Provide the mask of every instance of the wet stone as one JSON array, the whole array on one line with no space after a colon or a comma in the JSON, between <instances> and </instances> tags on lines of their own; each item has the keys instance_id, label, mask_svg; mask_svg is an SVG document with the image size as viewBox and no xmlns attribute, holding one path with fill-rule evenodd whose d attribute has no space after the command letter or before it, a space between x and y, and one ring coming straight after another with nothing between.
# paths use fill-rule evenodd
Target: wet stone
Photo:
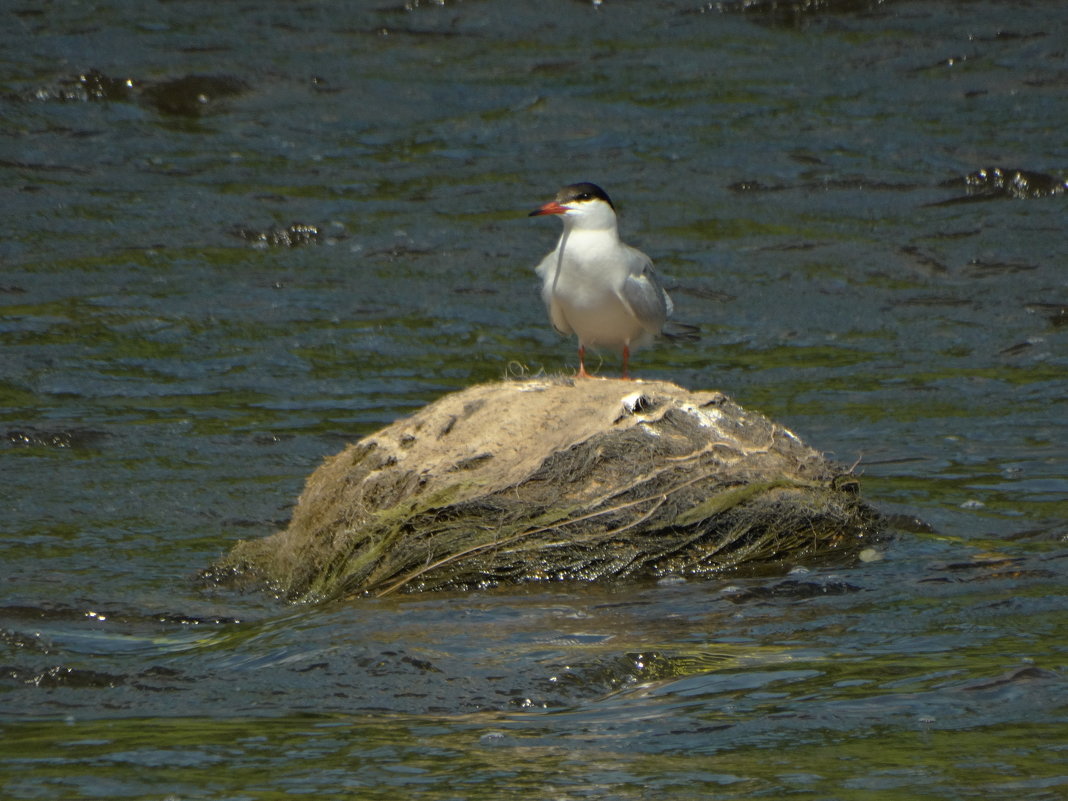
<instances>
[{"instance_id":1,"label":"wet stone","mask_svg":"<svg viewBox=\"0 0 1068 801\"><path fill-rule=\"evenodd\" d=\"M88 99L121 102L126 102L132 99L134 88L134 83L132 79L126 78L118 79L110 77L99 71L94 69L79 76L79 81L85 92Z\"/></svg>"},{"instance_id":2,"label":"wet stone","mask_svg":"<svg viewBox=\"0 0 1068 801\"><path fill-rule=\"evenodd\" d=\"M879 535L878 515L859 498L859 480L806 445L791 432L717 392L692 392L669 382L555 379L484 384L446 396L330 458L309 477L289 526L273 536L241 542L205 576L213 580L262 581L279 594L299 600L444 589L459 590L542 581L596 581L634 577L699 576L753 564L777 564L800 558L851 557Z\"/></svg>"},{"instance_id":3,"label":"wet stone","mask_svg":"<svg viewBox=\"0 0 1068 801\"><path fill-rule=\"evenodd\" d=\"M261 247L296 247L309 244L315 244L320 242L322 238L322 231L320 227L315 225L302 223L294 223L284 228L272 227L261 230L246 226L236 226L231 229L231 234L239 238Z\"/></svg>"},{"instance_id":4,"label":"wet stone","mask_svg":"<svg viewBox=\"0 0 1068 801\"><path fill-rule=\"evenodd\" d=\"M117 102L132 102L136 96L135 81L131 78L114 78L96 69L91 69L72 77L65 77L58 80L53 84L47 84L25 92L8 95L9 99L27 101L89 102L94 101Z\"/></svg>"},{"instance_id":5,"label":"wet stone","mask_svg":"<svg viewBox=\"0 0 1068 801\"><path fill-rule=\"evenodd\" d=\"M130 77L114 78L96 69L91 69L72 77L59 78L54 84L47 84L26 92L9 94L8 99L29 102L88 102L92 101L115 102L141 102L161 113L179 116L198 117L217 110L220 100L241 95L249 91L249 85L237 77L225 75L190 75L158 82L147 82Z\"/></svg>"},{"instance_id":6,"label":"wet stone","mask_svg":"<svg viewBox=\"0 0 1068 801\"><path fill-rule=\"evenodd\" d=\"M108 436L105 432L86 429L52 430L44 430L32 428L6 430L3 437L6 442L15 447L42 447L54 449L88 449L96 446Z\"/></svg>"},{"instance_id":7,"label":"wet stone","mask_svg":"<svg viewBox=\"0 0 1068 801\"><path fill-rule=\"evenodd\" d=\"M162 113L180 116L198 117L213 110L219 100L243 94L249 90L248 84L235 77L223 75L188 75L183 77L162 82L149 87L142 93L142 100Z\"/></svg>"},{"instance_id":8,"label":"wet stone","mask_svg":"<svg viewBox=\"0 0 1068 801\"><path fill-rule=\"evenodd\" d=\"M1011 198L1027 200L1041 198L1049 198L1064 194L1068 187L1068 183L1064 178L1030 170L1023 170L1015 168L989 167L968 173L961 178L950 180L942 185L948 187L963 187L968 193L965 197L942 202L943 204L973 200L992 200L1002 198Z\"/></svg>"},{"instance_id":9,"label":"wet stone","mask_svg":"<svg viewBox=\"0 0 1068 801\"><path fill-rule=\"evenodd\" d=\"M705 4L705 10L731 14L742 14L762 24L769 25L802 26L808 19L831 14L853 14L873 11L884 5L885 0L716 0Z\"/></svg>"},{"instance_id":10,"label":"wet stone","mask_svg":"<svg viewBox=\"0 0 1068 801\"><path fill-rule=\"evenodd\" d=\"M1014 168L991 167L977 170L965 176L963 181L969 195L995 198L1000 197L1019 198L1024 199L1049 197L1064 194L1068 186L1063 178L1038 172Z\"/></svg>"}]
</instances>

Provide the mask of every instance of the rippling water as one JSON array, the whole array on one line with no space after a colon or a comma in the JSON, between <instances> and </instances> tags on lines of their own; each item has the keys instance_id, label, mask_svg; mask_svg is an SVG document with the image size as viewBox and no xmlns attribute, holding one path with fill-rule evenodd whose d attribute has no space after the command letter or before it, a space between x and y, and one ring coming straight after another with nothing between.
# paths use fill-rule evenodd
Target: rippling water
<instances>
[{"instance_id":1,"label":"rippling water","mask_svg":"<svg viewBox=\"0 0 1068 801\"><path fill-rule=\"evenodd\" d=\"M1068 529L1065 175L1068 170L1068 11L1057 3L845 2L805 15L685 1L527 4L521 2L233 4L190 2L18 5L0 11L0 434L0 548L0 795L6 798L507 798L993 798L1061 799L1068 785L1065 581ZM239 538L263 536L285 523L303 480L326 454L449 391L512 373L575 369L574 347L549 330L531 269L558 233L525 213L576 179L602 183L621 209L624 236L656 259L683 319L704 329L700 346L661 346L636 355L637 373L728 393L862 472L864 496L894 518L897 535L874 560L845 567L788 564L767 574L685 583L539 587L297 608L200 584L195 575ZM1023 169L1023 200L998 191Z\"/></svg>"}]
</instances>

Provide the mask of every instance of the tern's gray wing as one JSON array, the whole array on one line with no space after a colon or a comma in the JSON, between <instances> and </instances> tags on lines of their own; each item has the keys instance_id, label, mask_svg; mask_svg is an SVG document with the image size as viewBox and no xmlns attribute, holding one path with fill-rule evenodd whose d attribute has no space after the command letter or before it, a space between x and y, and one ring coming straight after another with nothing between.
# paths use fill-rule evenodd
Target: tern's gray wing
<instances>
[{"instance_id":1,"label":"tern's gray wing","mask_svg":"<svg viewBox=\"0 0 1068 801\"><path fill-rule=\"evenodd\" d=\"M665 322L673 310L673 303L659 282L651 261L639 251L632 251L644 260L640 271L631 274L625 279L622 289L622 297L644 329L653 334L659 334Z\"/></svg>"}]
</instances>

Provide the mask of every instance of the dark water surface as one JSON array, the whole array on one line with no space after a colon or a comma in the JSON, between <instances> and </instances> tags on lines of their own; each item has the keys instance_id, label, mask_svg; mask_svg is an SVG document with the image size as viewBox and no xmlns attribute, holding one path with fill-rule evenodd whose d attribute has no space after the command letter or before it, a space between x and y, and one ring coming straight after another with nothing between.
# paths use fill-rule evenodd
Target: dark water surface
<instances>
[{"instance_id":1,"label":"dark water surface","mask_svg":"<svg viewBox=\"0 0 1068 801\"><path fill-rule=\"evenodd\" d=\"M692 1L319 3L24 3L0 8L0 549L0 797L14 799L533 798L1065 798L1068 794L1068 425L1068 245L1063 181L1068 167L1068 5L1051 2L853 2L802 17ZM576 179L601 182L620 206L625 237L651 254L667 277L681 319L703 326L699 346L661 346L636 355L637 373L728 393L849 464L859 459L865 496L898 521L896 538L855 566L785 565L769 574L684 583L553 586L300 607L200 584L195 575L239 538L264 536L285 523L304 478L328 453L451 390L521 372L574 370L575 349L548 328L532 269L559 231L524 214Z\"/></svg>"}]
</instances>

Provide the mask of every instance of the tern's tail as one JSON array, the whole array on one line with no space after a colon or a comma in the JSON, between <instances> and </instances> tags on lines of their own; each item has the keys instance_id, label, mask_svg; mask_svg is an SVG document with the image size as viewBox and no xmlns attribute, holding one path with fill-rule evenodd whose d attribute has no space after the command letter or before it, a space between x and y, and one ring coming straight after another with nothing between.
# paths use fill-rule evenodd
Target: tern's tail
<instances>
[{"instance_id":1,"label":"tern's tail","mask_svg":"<svg viewBox=\"0 0 1068 801\"><path fill-rule=\"evenodd\" d=\"M699 326L670 321L665 324L661 333L664 338L672 342L685 342L692 343L700 340L700 330Z\"/></svg>"}]
</instances>

